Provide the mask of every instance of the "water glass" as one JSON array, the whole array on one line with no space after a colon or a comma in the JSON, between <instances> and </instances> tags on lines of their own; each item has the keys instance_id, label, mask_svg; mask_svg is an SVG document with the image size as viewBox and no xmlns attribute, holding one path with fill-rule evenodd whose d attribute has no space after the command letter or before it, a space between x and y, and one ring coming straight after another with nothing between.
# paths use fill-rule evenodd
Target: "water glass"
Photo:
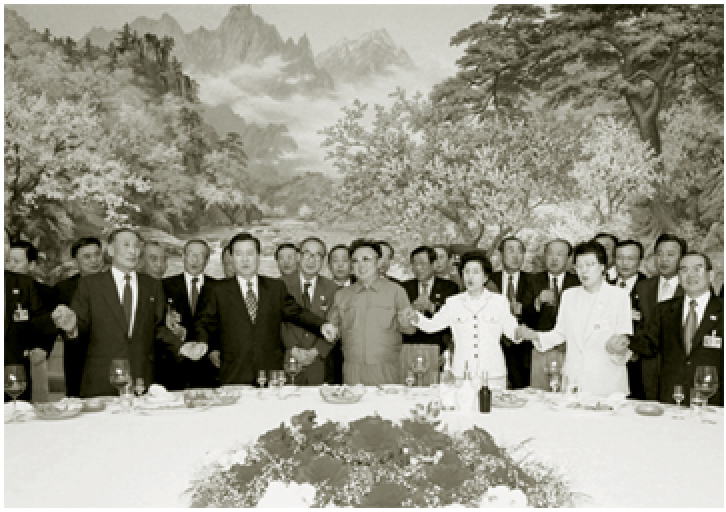
<instances>
[{"instance_id":1,"label":"water glass","mask_svg":"<svg viewBox=\"0 0 726 512\"><path fill-rule=\"evenodd\" d=\"M674 385L673 397L676 403L676 409L672 419L684 419L681 408L681 403L685 398L683 386L681 385Z\"/></svg>"},{"instance_id":2,"label":"water glass","mask_svg":"<svg viewBox=\"0 0 726 512\"><path fill-rule=\"evenodd\" d=\"M17 398L24 392L27 386L27 382L25 369L23 365L6 365L4 373L4 392L13 398L13 411L11 419L7 422L21 421L20 420L17 414L16 405Z\"/></svg>"}]
</instances>

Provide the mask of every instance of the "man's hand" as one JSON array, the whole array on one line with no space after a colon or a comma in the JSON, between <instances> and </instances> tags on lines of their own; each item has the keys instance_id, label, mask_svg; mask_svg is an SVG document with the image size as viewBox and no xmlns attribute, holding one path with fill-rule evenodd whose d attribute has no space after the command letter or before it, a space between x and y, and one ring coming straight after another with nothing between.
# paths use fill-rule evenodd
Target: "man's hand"
<instances>
[{"instance_id":1,"label":"man's hand","mask_svg":"<svg viewBox=\"0 0 726 512\"><path fill-rule=\"evenodd\" d=\"M295 357L302 366L308 366L313 363L318 355L318 352L316 348L306 349L295 347L291 350L291 354Z\"/></svg>"},{"instance_id":2,"label":"man's hand","mask_svg":"<svg viewBox=\"0 0 726 512\"><path fill-rule=\"evenodd\" d=\"M166 327L173 331L178 327L181 321L181 315L176 311L169 309L166 314L165 322Z\"/></svg>"},{"instance_id":3,"label":"man's hand","mask_svg":"<svg viewBox=\"0 0 726 512\"><path fill-rule=\"evenodd\" d=\"M209 353L209 357L210 361L214 364L215 367L220 368L221 364L221 360L220 351L218 350L214 350Z\"/></svg>"},{"instance_id":4,"label":"man's hand","mask_svg":"<svg viewBox=\"0 0 726 512\"><path fill-rule=\"evenodd\" d=\"M198 361L206 354L208 347L206 343L200 342L194 342L190 341L183 344L179 351L180 354L194 361Z\"/></svg>"},{"instance_id":5,"label":"man's hand","mask_svg":"<svg viewBox=\"0 0 726 512\"><path fill-rule=\"evenodd\" d=\"M55 308L51 315L51 318L57 328L61 329L67 333L71 333L77 328L77 317L74 311L66 305L62 304Z\"/></svg>"},{"instance_id":6,"label":"man's hand","mask_svg":"<svg viewBox=\"0 0 726 512\"><path fill-rule=\"evenodd\" d=\"M632 309L631 312L631 316L633 321L640 321L641 319L641 313L640 311L636 309Z\"/></svg>"},{"instance_id":7,"label":"man's hand","mask_svg":"<svg viewBox=\"0 0 726 512\"><path fill-rule=\"evenodd\" d=\"M46 360L47 356L47 352L43 349L39 348L35 348L30 350L28 356L31 364L37 364L41 363Z\"/></svg>"},{"instance_id":8,"label":"man's hand","mask_svg":"<svg viewBox=\"0 0 726 512\"><path fill-rule=\"evenodd\" d=\"M521 315L522 311L522 304L514 300L510 302L510 307L512 315L515 316Z\"/></svg>"},{"instance_id":9,"label":"man's hand","mask_svg":"<svg viewBox=\"0 0 726 512\"><path fill-rule=\"evenodd\" d=\"M540 303L544 303L552 305L555 303L555 296L554 292L550 289L543 289L538 296Z\"/></svg>"},{"instance_id":10,"label":"man's hand","mask_svg":"<svg viewBox=\"0 0 726 512\"><path fill-rule=\"evenodd\" d=\"M331 323L326 323L321 326L321 333L326 340L331 343L334 343L338 336L338 329Z\"/></svg>"},{"instance_id":11,"label":"man's hand","mask_svg":"<svg viewBox=\"0 0 726 512\"><path fill-rule=\"evenodd\" d=\"M420 313L412 307L410 307L399 311L398 316L398 320L400 325L404 327L409 326L417 326L419 322L418 323Z\"/></svg>"},{"instance_id":12,"label":"man's hand","mask_svg":"<svg viewBox=\"0 0 726 512\"><path fill-rule=\"evenodd\" d=\"M608 353L614 355L621 355L628 349L629 341L626 335L612 335L606 343L605 348Z\"/></svg>"},{"instance_id":13,"label":"man's hand","mask_svg":"<svg viewBox=\"0 0 726 512\"><path fill-rule=\"evenodd\" d=\"M173 327L170 327L170 329L175 336L177 336L183 343L186 339L186 337L187 333L186 328L180 325L177 325Z\"/></svg>"},{"instance_id":14,"label":"man's hand","mask_svg":"<svg viewBox=\"0 0 726 512\"><path fill-rule=\"evenodd\" d=\"M430 300L428 296L420 296L411 304L414 309L422 313L427 312L427 311L433 314L435 312L435 308L433 304Z\"/></svg>"}]
</instances>

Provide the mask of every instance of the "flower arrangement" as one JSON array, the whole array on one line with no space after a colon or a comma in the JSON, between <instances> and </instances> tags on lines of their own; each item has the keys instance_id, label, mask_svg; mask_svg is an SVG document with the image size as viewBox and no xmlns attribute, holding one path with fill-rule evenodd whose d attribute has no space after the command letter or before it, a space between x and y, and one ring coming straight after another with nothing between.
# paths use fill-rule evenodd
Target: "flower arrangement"
<instances>
[{"instance_id":1,"label":"flower arrangement","mask_svg":"<svg viewBox=\"0 0 726 512\"><path fill-rule=\"evenodd\" d=\"M488 507L529 506L539 507L572 506L574 496L561 476L542 464L524 458L518 462L512 457L527 441L509 450L499 447L485 430L475 427L460 433L450 433L440 427L440 422L415 409L412 417L397 424L377 416L368 416L345 425L329 421L318 425L314 411L306 411L291 418L290 424L284 424L261 435L255 443L245 445L204 467L188 491L192 507L323 507L448 507L465 506Z\"/></svg>"}]
</instances>

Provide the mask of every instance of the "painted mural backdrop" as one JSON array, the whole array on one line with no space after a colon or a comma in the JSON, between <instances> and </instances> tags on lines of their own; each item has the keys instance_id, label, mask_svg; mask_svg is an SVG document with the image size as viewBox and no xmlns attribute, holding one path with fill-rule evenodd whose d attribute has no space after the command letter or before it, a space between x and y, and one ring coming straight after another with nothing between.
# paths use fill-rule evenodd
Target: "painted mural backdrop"
<instances>
[{"instance_id":1,"label":"painted mural backdrop","mask_svg":"<svg viewBox=\"0 0 726 512\"><path fill-rule=\"evenodd\" d=\"M217 27L185 31L173 16L120 18L116 27L89 26L81 38L52 32L36 14L32 25L19 13L30 6L5 6L5 190L5 228L9 236L30 239L42 250L46 272L61 264L74 237L105 232L113 225L132 224L177 250L182 238L200 233L221 239L240 227L267 226L271 242L295 233L279 227L298 219L306 230L356 234L382 232L394 239L402 254L419 241L470 242L489 249L505 235L519 234L533 250L554 234L575 241L601 230L636 236L649 244L663 231L677 232L699 249L723 251L723 5L566 5L554 7L489 5L453 30L440 45L445 66L417 60L391 36L393 20L381 15L379 27L320 48L313 36L288 37L256 12L256 6L230 6ZM417 25L417 13L434 7L407 5L395 28L427 38L426 24ZM349 21L344 6L333 6L330 23Z\"/></svg>"}]
</instances>

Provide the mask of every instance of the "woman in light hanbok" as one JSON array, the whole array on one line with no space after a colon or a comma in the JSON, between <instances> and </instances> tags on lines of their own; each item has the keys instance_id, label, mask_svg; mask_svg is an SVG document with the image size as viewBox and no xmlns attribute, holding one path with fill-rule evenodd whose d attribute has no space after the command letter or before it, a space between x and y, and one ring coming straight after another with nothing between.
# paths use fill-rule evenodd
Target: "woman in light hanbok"
<instances>
[{"instance_id":1,"label":"woman in light hanbok","mask_svg":"<svg viewBox=\"0 0 726 512\"><path fill-rule=\"evenodd\" d=\"M505 296L489 291L485 286L492 271L491 263L482 252L474 251L463 254L459 269L466 291L449 297L439 311L430 320L417 312L410 311L412 323L425 332L432 333L449 327L452 331L454 348L452 370L456 377L462 377L466 368L476 380L487 378L490 388L506 389L507 375L506 365L500 342L502 334L514 340L518 323L515 317L511 314L509 302Z\"/></svg>"},{"instance_id":2,"label":"woman in light hanbok","mask_svg":"<svg viewBox=\"0 0 726 512\"><path fill-rule=\"evenodd\" d=\"M579 244L574 251L575 268L582 285L565 290L562 295L556 323L553 330L546 332L538 332L522 325L518 332L521 337L532 340L536 349L541 352L551 349L567 340L564 373L570 386L576 385L581 392L601 396L607 396L614 392L629 393L626 364L632 352L613 356L605 350L609 340L632 335L631 300L626 290L609 284L605 280L606 258L605 250L598 242L590 241Z\"/></svg>"}]
</instances>

